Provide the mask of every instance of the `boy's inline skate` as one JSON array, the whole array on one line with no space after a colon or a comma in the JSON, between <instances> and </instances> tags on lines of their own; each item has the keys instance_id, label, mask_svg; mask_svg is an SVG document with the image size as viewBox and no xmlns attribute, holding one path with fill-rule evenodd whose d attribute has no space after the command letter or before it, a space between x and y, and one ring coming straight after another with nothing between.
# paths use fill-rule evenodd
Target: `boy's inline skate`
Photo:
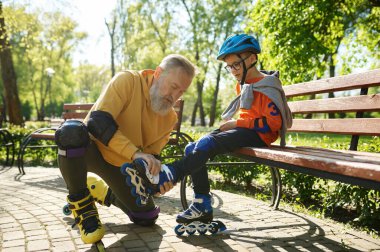
<instances>
[{"instance_id":1,"label":"boy's inline skate","mask_svg":"<svg viewBox=\"0 0 380 252\"><path fill-rule=\"evenodd\" d=\"M149 170L148 165L144 159L136 159L131 163L125 163L121 168L121 173L126 176L126 181L127 185L131 187L131 191L132 195L136 197L136 202L139 206L147 204L148 198L153 195L160 191L160 186L167 182L176 182L175 171L173 168L162 164L160 173L154 176L150 174Z\"/></svg>"},{"instance_id":2,"label":"boy's inline skate","mask_svg":"<svg viewBox=\"0 0 380 252\"><path fill-rule=\"evenodd\" d=\"M189 208L177 216L176 220L178 224L174 230L177 235L180 236L186 232L190 235L193 235L196 231L203 236L207 231L213 234L226 230L226 226L222 222L218 221L213 221L213 210L211 204L211 195L207 194L195 194L193 201Z\"/></svg>"}]
</instances>

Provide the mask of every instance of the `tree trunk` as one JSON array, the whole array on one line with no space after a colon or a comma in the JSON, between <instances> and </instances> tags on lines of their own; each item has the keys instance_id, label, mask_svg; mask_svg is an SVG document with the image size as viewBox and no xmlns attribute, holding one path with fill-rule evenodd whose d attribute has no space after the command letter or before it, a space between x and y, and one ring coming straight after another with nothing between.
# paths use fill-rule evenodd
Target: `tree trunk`
<instances>
[{"instance_id":1,"label":"tree trunk","mask_svg":"<svg viewBox=\"0 0 380 252\"><path fill-rule=\"evenodd\" d=\"M329 74L330 76L328 77L334 77L335 75L335 66L333 62L333 54L331 54L329 58ZM328 94L328 98L335 98L335 96L333 92L331 92ZM331 119L335 118L335 113L329 113L329 119Z\"/></svg>"},{"instance_id":2,"label":"tree trunk","mask_svg":"<svg viewBox=\"0 0 380 252\"><path fill-rule=\"evenodd\" d=\"M222 68L222 63L219 63L218 66L216 82L215 90L214 91L213 98L210 111L210 116L209 127L211 127L214 125L216 117L216 111L218 94L220 83L221 74Z\"/></svg>"},{"instance_id":3,"label":"tree trunk","mask_svg":"<svg viewBox=\"0 0 380 252\"><path fill-rule=\"evenodd\" d=\"M1 71L2 77L5 93L6 106L8 110L9 122L16 125L22 125L23 123L20 100L18 94L17 81L17 77L14 68L13 61L7 38L5 22L3 15L2 7L2 3L0 0L0 55Z\"/></svg>"},{"instance_id":4,"label":"tree trunk","mask_svg":"<svg viewBox=\"0 0 380 252\"><path fill-rule=\"evenodd\" d=\"M110 38L111 46L111 50L110 54L111 58L111 75L112 73L111 79L115 74L115 34L116 36L115 31L116 27L117 19L116 15L114 15L114 19L112 23L112 27L111 28L111 24L107 23L106 19L105 21L105 25L106 23L107 28Z\"/></svg>"}]
</instances>

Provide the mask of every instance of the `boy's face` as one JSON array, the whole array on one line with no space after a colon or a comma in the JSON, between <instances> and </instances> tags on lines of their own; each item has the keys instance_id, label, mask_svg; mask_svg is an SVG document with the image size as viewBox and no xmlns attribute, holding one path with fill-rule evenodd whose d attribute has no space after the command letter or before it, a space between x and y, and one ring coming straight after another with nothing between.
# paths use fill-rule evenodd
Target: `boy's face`
<instances>
[{"instance_id":1,"label":"boy's face","mask_svg":"<svg viewBox=\"0 0 380 252\"><path fill-rule=\"evenodd\" d=\"M231 54L227 55L224 59L224 61L226 64L225 69L231 73L239 82L243 76L243 60L245 63L246 67L250 66L256 59L256 55L249 52L247 52L245 53L240 54L241 58L240 58L235 54Z\"/></svg>"}]
</instances>

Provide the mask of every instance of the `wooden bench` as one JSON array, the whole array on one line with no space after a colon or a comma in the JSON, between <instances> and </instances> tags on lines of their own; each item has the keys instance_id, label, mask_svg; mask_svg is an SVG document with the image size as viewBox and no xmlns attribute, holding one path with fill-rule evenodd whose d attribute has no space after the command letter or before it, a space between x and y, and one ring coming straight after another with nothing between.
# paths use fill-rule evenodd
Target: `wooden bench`
<instances>
[{"instance_id":1,"label":"wooden bench","mask_svg":"<svg viewBox=\"0 0 380 252\"><path fill-rule=\"evenodd\" d=\"M266 148L242 148L231 154L242 159L269 166L272 177L272 196L271 205L277 210L281 197L282 187L279 169L283 169L333 180L380 191L380 154L357 151L359 136L380 136L380 118L369 118L370 112L380 112L380 93L368 94L369 88L380 86L380 69L354 74L284 86L285 93L289 101L289 105L294 118L292 127L287 132L319 133L323 134L328 133L347 135L351 135L351 140L349 150L336 150L304 146L287 146L283 148L277 145ZM325 94L338 91L346 91L337 98L327 98L308 100L299 100L293 99L312 95ZM186 190L188 178L184 178L181 184L181 200L183 207L187 208ZM328 119L328 113L334 113L345 114L345 118ZM305 119L310 114L314 115L312 119ZM349 118L346 114L351 113Z\"/></svg>"},{"instance_id":2,"label":"wooden bench","mask_svg":"<svg viewBox=\"0 0 380 252\"><path fill-rule=\"evenodd\" d=\"M18 167L20 174L25 174L24 165L24 157L26 153L27 149L40 148L58 148L54 142L54 135L56 130L64 121L72 119L83 120L93 105L93 103L89 103L87 104L63 104L63 111L61 120L54 120L57 122L51 127L38 129L33 132L25 137L22 142L21 142L17 160L18 160ZM184 106L184 102L181 98L175 103L174 108L178 117L178 121L172 131L171 136L169 140L168 145L175 146L177 151L172 155L162 158L178 158L183 156L183 151L184 147L191 139L191 137L181 131L182 115ZM41 144L41 140L46 140L52 144Z\"/></svg>"}]
</instances>

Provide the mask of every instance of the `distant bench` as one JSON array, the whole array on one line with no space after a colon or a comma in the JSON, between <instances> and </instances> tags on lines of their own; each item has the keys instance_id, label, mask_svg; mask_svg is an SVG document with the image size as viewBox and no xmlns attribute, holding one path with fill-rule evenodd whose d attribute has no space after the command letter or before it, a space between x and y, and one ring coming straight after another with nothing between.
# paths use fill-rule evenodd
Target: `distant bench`
<instances>
[{"instance_id":1,"label":"distant bench","mask_svg":"<svg viewBox=\"0 0 380 252\"><path fill-rule=\"evenodd\" d=\"M346 91L343 97L293 101L289 101L290 109L295 117L292 127L287 132L320 133L327 133L351 135L351 141L349 150L335 150L305 146L287 146L283 148L276 145L266 148L242 148L231 154L244 160L269 166L272 177L272 195L271 206L277 210L281 198L282 186L279 168L346 183L380 191L380 153L361 152L357 151L359 136L380 136L380 118L368 118L369 112L380 112L380 93L368 94L369 88L380 86L380 68L371 71L296 84L284 86L285 95L289 98L340 91ZM339 116L349 113L351 117L330 119L326 118L304 119L308 115L317 113L333 113L339 113ZM181 184L181 200L183 207L187 209L186 188L188 184L189 178L185 177Z\"/></svg>"},{"instance_id":2,"label":"distant bench","mask_svg":"<svg viewBox=\"0 0 380 252\"><path fill-rule=\"evenodd\" d=\"M4 128L3 127L3 121L5 121L5 107L1 105L0 106L0 150L5 149L5 157L6 159L4 165L12 167L14 162L15 154L15 141L12 135L8 129Z\"/></svg>"},{"instance_id":3,"label":"distant bench","mask_svg":"<svg viewBox=\"0 0 380 252\"><path fill-rule=\"evenodd\" d=\"M17 160L18 164L19 174L25 174L24 165L24 157L28 149L49 148L57 148L57 147L54 141L54 134L57 129L64 121L74 119L80 120L84 120L84 119L93 105L93 103L89 103L83 104L78 103L72 104L68 103L63 105L63 111L61 119L55 119L51 121L51 127L43 128L38 129L33 132L25 137L21 142ZM168 144L176 147L176 154L164 157L165 158L177 158L182 156L184 147L187 143L187 142L191 141L191 137L181 131L182 116L184 104L184 100L180 99L175 103L174 108L177 114L178 120L171 134ZM51 144L42 143L42 140L47 140L47 142L51 142Z\"/></svg>"}]
</instances>

